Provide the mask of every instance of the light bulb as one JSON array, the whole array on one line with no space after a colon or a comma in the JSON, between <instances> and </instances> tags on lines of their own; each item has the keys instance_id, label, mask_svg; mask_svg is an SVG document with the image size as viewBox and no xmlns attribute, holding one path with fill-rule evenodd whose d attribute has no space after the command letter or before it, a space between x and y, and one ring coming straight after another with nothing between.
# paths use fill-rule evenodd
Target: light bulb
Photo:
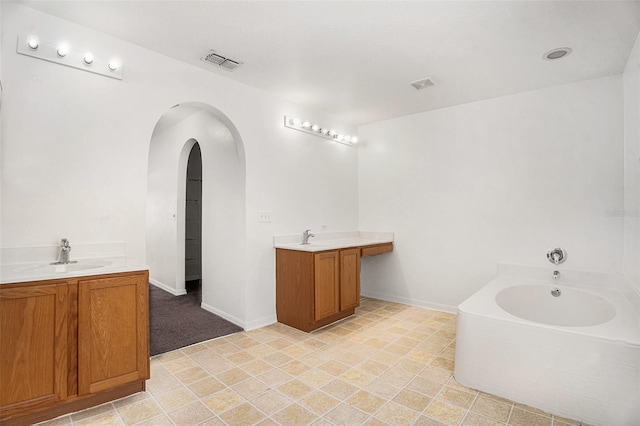
<instances>
[{"instance_id":1,"label":"light bulb","mask_svg":"<svg viewBox=\"0 0 640 426\"><path fill-rule=\"evenodd\" d=\"M27 43L29 48L33 50L35 50L39 47L39 43L38 40L32 37L28 39Z\"/></svg>"},{"instance_id":2,"label":"light bulb","mask_svg":"<svg viewBox=\"0 0 640 426\"><path fill-rule=\"evenodd\" d=\"M293 125L298 126L302 125L301 124L301 120L298 118L294 118L292 121Z\"/></svg>"},{"instance_id":3,"label":"light bulb","mask_svg":"<svg viewBox=\"0 0 640 426\"><path fill-rule=\"evenodd\" d=\"M338 134L337 136L337 140L342 141L344 138L345 137L341 134Z\"/></svg>"},{"instance_id":4,"label":"light bulb","mask_svg":"<svg viewBox=\"0 0 640 426\"><path fill-rule=\"evenodd\" d=\"M85 64L89 65L93 63L94 59L94 55L90 52L87 52L84 56L83 61L84 59Z\"/></svg>"},{"instance_id":5,"label":"light bulb","mask_svg":"<svg viewBox=\"0 0 640 426\"><path fill-rule=\"evenodd\" d=\"M327 135L329 134L329 130L324 128L320 131L323 135Z\"/></svg>"},{"instance_id":6,"label":"light bulb","mask_svg":"<svg viewBox=\"0 0 640 426\"><path fill-rule=\"evenodd\" d=\"M67 45L62 45L58 47L57 51L57 55L60 57L65 57L68 53L69 50Z\"/></svg>"},{"instance_id":7,"label":"light bulb","mask_svg":"<svg viewBox=\"0 0 640 426\"><path fill-rule=\"evenodd\" d=\"M111 61L110 63L109 61L108 67L110 71L116 71L118 69L119 65L117 61Z\"/></svg>"},{"instance_id":8,"label":"light bulb","mask_svg":"<svg viewBox=\"0 0 640 426\"><path fill-rule=\"evenodd\" d=\"M312 124L308 121L304 121L302 124L302 127L305 128L309 128L311 125Z\"/></svg>"},{"instance_id":9,"label":"light bulb","mask_svg":"<svg viewBox=\"0 0 640 426\"><path fill-rule=\"evenodd\" d=\"M358 138L355 136L354 135L351 139L351 142L355 144L358 143Z\"/></svg>"},{"instance_id":10,"label":"light bulb","mask_svg":"<svg viewBox=\"0 0 640 426\"><path fill-rule=\"evenodd\" d=\"M314 124L314 125L311 126L311 130L317 132L318 132L320 128L319 127L319 126Z\"/></svg>"},{"instance_id":11,"label":"light bulb","mask_svg":"<svg viewBox=\"0 0 640 426\"><path fill-rule=\"evenodd\" d=\"M346 135L345 134L344 139L346 142L350 142L351 141L351 137L350 135Z\"/></svg>"},{"instance_id":12,"label":"light bulb","mask_svg":"<svg viewBox=\"0 0 640 426\"><path fill-rule=\"evenodd\" d=\"M330 130L328 134L331 136L334 136L338 133L334 130Z\"/></svg>"}]
</instances>

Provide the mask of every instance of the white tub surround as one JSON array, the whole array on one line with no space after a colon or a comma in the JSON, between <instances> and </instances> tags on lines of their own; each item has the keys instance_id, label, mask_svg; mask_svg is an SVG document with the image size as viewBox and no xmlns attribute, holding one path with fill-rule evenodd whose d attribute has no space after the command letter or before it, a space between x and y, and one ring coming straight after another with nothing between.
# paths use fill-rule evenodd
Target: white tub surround
<instances>
[{"instance_id":1,"label":"white tub surround","mask_svg":"<svg viewBox=\"0 0 640 426\"><path fill-rule=\"evenodd\" d=\"M348 231L347 232L313 233L315 236L309 239L309 244L302 245L302 233L291 235L277 235L273 236L273 244L274 248L300 251L313 252L341 249L352 247L363 247L394 242L394 236L393 232Z\"/></svg>"},{"instance_id":2,"label":"white tub surround","mask_svg":"<svg viewBox=\"0 0 640 426\"><path fill-rule=\"evenodd\" d=\"M624 277L600 273L566 270L560 267L520 267L512 265L499 265L499 276L458 306L455 364L455 377L461 384L538 408L551 413L596 425L622 425L640 424L640 317L638 309L640 296ZM592 319L583 311L586 303L594 313ZM559 280L553 280L553 270L560 270ZM554 288L560 290L561 295L555 298L551 293ZM539 306L523 307L523 297L530 306L538 301ZM548 299L538 297L547 293ZM612 307L616 313L610 316Z\"/></svg>"},{"instance_id":3,"label":"white tub surround","mask_svg":"<svg viewBox=\"0 0 640 426\"><path fill-rule=\"evenodd\" d=\"M4 284L48 280L126 272L148 270L148 266L140 260L127 257L124 243L71 243L70 261L75 262L64 265L50 265L58 260L60 246L56 245L12 248L0 248L2 262L0 266L0 284Z\"/></svg>"}]
</instances>

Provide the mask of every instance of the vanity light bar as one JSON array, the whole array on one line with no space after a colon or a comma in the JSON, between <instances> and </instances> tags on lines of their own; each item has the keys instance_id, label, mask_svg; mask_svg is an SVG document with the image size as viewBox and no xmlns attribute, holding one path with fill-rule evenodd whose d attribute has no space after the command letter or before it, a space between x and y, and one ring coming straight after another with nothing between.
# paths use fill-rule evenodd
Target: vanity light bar
<instances>
[{"instance_id":1,"label":"vanity light bar","mask_svg":"<svg viewBox=\"0 0 640 426\"><path fill-rule=\"evenodd\" d=\"M34 36L18 36L17 53L75 68L112 78L122 80L123 76L123 67L119 60L112 58L108 60L96 56L91 52L83 52L73 51L67 43L60 43L55 45L43 42Z\"/></svg>"},{"instance_id":2,"label":"vanity light bar","mask_svg":"<svg viewBox=\"0 0 640 426\"><path fill-rule=\"evenodd\" d=\"M352 146L358 142L357 136L347 135L340 133L333 129L325 128L315 123L297 118L284 115L284 123L285 127L300 131L327 139L347 145Z\"/></svg>"}]
</instances>

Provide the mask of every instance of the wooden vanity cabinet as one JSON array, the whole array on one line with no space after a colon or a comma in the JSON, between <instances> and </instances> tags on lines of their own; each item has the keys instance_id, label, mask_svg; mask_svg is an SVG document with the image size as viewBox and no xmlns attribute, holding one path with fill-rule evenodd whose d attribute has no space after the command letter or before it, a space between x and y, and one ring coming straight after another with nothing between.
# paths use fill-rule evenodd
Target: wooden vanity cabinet
<instances>
[{"instance_id":1,"label":"wooden vanity cabinet","mask_svg":"<svg viewBox=\"0 0 640 426\"><path fill-rule=\"evenodd\" d=\"M14 425L30 424L96 405L144 390L146 380L149 376L148 270L88 277L0 285L0 425Z\"/></svg>"},{"instance_id":2,"label":"wooden vanity cabinet","mask_svg":"<svg viewBox=\"0 0 640 426\"><path fill-rule=\"evenodd\" d=\"M276 308L278 321L304 331L311 331L353 314L359 303L360 248L319 252L308 252L280 249L276 249Z\"/></svg>"}]
</instances>

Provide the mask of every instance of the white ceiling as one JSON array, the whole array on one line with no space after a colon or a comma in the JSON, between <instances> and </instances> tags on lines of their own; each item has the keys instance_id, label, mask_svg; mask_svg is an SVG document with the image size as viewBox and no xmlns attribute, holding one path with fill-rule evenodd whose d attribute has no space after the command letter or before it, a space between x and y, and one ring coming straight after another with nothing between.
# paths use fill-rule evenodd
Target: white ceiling
<instances>
[{"instance_id":1,"label":"white ceiling","mask_svg":"<svg viewBox=\"0 0 640 426\"><path fill-rule=\"evenodd\" d=\"M95 29L223 76L275 94L300 104L315 107L356 125L534 89L568 83L622 72L640 27L640 2L620 1L310 1L301 2L183 1L20 1L25 5ZM199 60L211 49L245 63L232 73ZM544 53L556 47L572 47L573 54L554 62L541 59ZM430 76L437 86L417 91L406 83Z\"/></svg>"}]
</instances>

